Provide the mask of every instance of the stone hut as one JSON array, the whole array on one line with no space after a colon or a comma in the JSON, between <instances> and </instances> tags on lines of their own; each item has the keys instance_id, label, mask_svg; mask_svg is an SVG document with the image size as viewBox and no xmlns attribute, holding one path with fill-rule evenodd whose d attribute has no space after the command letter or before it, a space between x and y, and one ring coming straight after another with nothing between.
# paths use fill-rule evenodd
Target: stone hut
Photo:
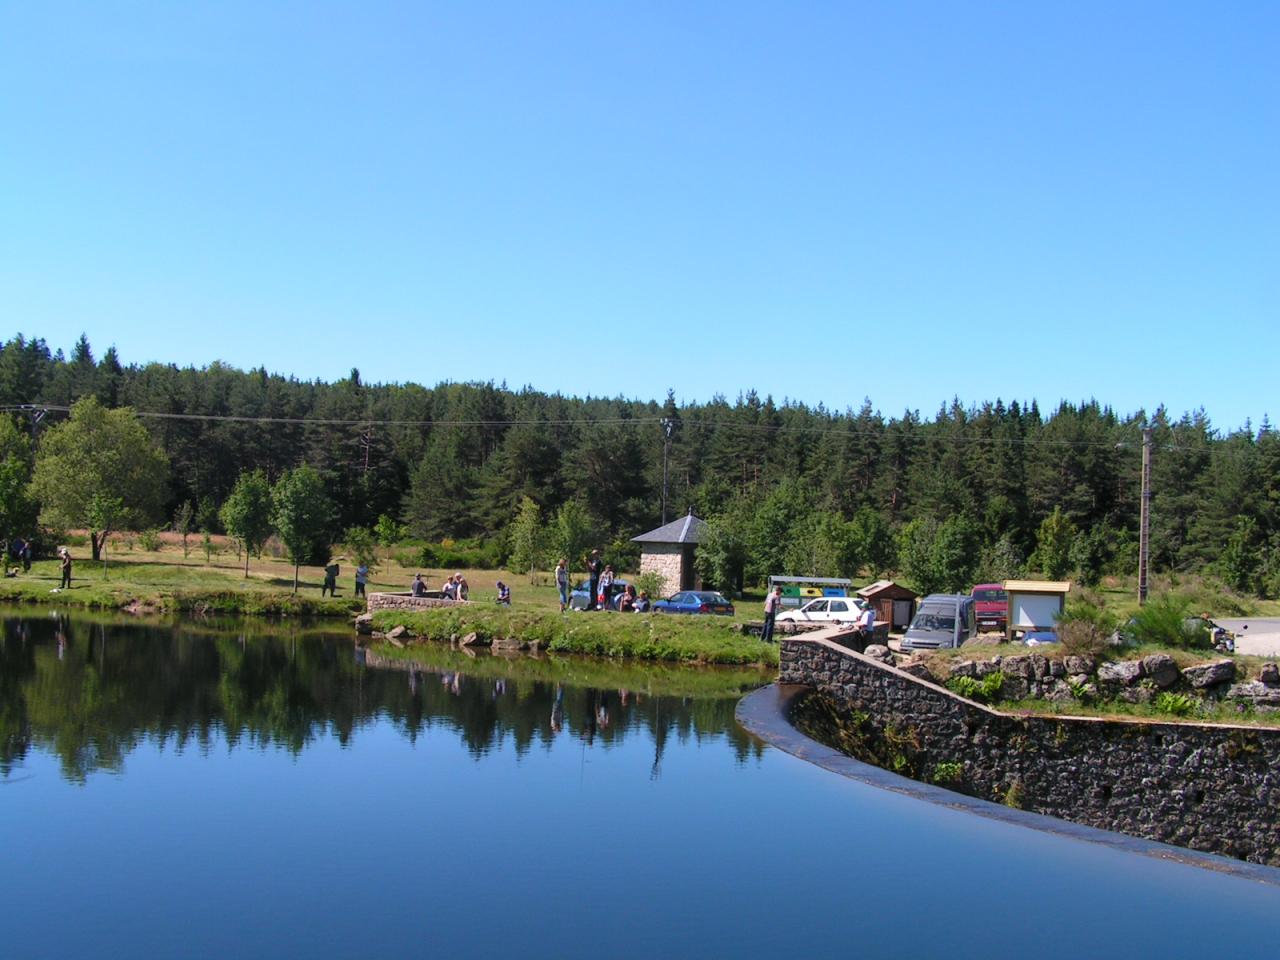
<instances>
[{"instance_id":1,"label":"stone hut","mask_svg":"<svg viewBox=\"0 0 1280 960\"><path fill-rule=\"evenodd\" d=\"M701 584L694 569L694 551L707 529L706 522L696 517L691 512L687 515L648 532L632 538L632 542L640 543L641 549L639 570L641 574L652 572L662 577L664 584L662 595L666 596L681 590L697 589Z\"/></svg>"}]
</instances>

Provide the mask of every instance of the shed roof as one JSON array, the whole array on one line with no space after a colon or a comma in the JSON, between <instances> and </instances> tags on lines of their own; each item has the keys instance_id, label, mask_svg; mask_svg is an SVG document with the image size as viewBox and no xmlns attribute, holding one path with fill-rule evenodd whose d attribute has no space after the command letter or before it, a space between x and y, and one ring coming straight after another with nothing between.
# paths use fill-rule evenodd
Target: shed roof
<instances>
[{"instance_id":1,"label":"shed roof","mask_svg":"<svg viewBox=\"0 0 1280 960\"><path fill-rule=\"evenodd\" d=\"M708 526L706 522L690 513L660 527L632 538L632 542L645 543L696 544L700 542Z\"/></svg>"},{"instance_id":2,"label":"shed roof","mask_svg":"<svg viewBox=\"0 0 1280 960\"><path fill-rule=\"evenodd\" d=\"M874 582L856 591L858 596L865 598L881 595L896 595L895 599L913 599L919 597L918 593L891 580L882 579Z\"/></svg>"},{"instance_id":3,"label":"shed roof","mask_svg":"<svg viewBox=\"0 0 1280 960\"><path fill-rule=\"evenodd\" d=\"M1068 581L1019 580L1007 580L1003 582L1006 592L1056 594L1068 594L1072 584Z\"/></svg>"}]
</instances>

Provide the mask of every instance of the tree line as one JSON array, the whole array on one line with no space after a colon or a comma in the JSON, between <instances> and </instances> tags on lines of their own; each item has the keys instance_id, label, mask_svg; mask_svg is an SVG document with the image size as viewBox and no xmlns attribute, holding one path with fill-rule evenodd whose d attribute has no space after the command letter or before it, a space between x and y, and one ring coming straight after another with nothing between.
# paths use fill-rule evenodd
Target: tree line
<instances>
[{"instance_id":1,"label":"tree line","mask_svg":"<svg viewBox=\"0 0 1280 960\"><path fill-rule=\"evenodd\" d=\"M1154 428L1152 562L1156 569L1217 573L1240 591L1280 592L1275 547L1280 538L1280 438L1268 422L1221 432L1201 410L1175 415L1162 407L1122 414L1092 399L1041 410L1036 402L945 403L931 418L912 410L888 417L868 403L842 411L747 393L700 402L571 396L491 383L366 384L357 370L338 382L308 381L214 362L203 368L123 363L112 348L98 359L84 336L66 357L38 338L14 337L0 348L0 406L68 407L90 397L106 411L129 407L166 465L161 489L143 512L151 523L169 520L187 503L200 528L223 530L223 507L244 475L258 471L270 486L303 465L315 473L329 507L323 525L332 540L351 529L403 530L420 541L484 543L495 560L538 564L549 552L599 542L616 565L635 561L630 538L662 520L665 460L667 519L692 511L712 524L700 561L705 578L730 589L774 573L854 576L896 571L927 590L1031 572L1091 579L1136 568L1141 427ZM54 409L36 424L36 413L19 411L1 438L0 490L22 486L23 469L68 415Z\"/></svg>"}]
</instances>

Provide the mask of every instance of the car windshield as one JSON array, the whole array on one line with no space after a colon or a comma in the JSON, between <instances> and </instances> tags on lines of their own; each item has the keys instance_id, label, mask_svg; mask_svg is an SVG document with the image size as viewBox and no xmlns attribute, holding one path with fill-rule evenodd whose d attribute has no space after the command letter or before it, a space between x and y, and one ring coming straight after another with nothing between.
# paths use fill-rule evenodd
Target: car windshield
<instances>
[{"instance_id":1,"label":"car windshield","mask_svg":"<svg viewBox=\"0 0 1280 960\"><path fill-rule=\"evenodd\" d=\"M956 622L953 610L923 608L917 614L910 626L911 631L936 632L954 632Z\"/></svg>"},{"instance_id":2,"label":"car windshield","mask_svg":"<svg viewBox=\"0 0 1280 960\"><path fill-rule=\"evenodd\" d=\"M1006 592L1002 590L989 589L987 590L975 590L973 595L976 600L986 602L1007 602L1007 596Z\"/></svg>"}]
</instances>

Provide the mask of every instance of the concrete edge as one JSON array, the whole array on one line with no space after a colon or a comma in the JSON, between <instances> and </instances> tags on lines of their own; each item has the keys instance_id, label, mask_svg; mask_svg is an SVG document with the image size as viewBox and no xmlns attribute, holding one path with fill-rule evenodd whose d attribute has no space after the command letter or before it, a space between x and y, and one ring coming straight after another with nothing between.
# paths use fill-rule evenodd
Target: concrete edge
<instances>
[{"instance_id":1,"label":"concrete edge","mask_svg":"<svg viewBox=\"0 0 1280 960\"><path fill-rule=\"evenodd\" d=\"M1280 869L1170 845L1075 823L1037 813L1015 809L914 780L855 759L803 735L789 723L794 704L813 689L805 685L772 684L742 697L735 711L735 720L749 733L773 747L839 775L875 787L953 809L1079 841L1095 843L1122 851L1201 868L1280 888Z\"/></svg>"}]
</instances>

